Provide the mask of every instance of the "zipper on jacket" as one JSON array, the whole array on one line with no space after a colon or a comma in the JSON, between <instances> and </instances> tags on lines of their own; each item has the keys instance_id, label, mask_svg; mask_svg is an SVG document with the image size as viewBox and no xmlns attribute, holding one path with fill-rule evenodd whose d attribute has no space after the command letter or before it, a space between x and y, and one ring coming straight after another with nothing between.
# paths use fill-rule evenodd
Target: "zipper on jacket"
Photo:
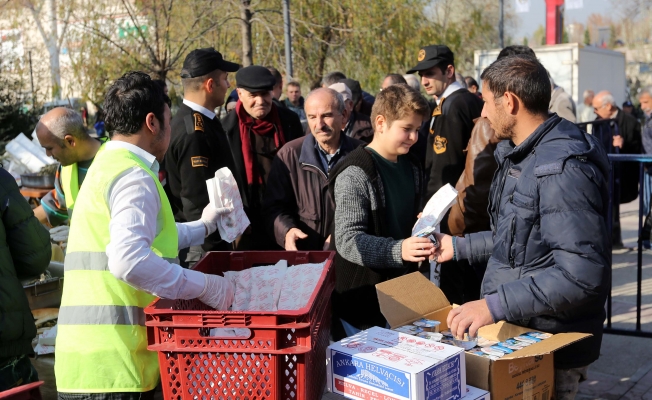
<instances>
[{"instance_id":1,"label":"zipper on jacket","mask_svg":"<svg viewBox=\"0 0 652 400\"><path fill-rule=\"evenodd\" d=\"M320 234L323 238L326 234L325 230L327 227L325 223L325 205L326 201L323 195L322 197L320 202L321 216L322 222L321 224L322 226L320 230ZM301 163L302 167L303 166L316 169L328 182L328 176L319 168L318 167L311 164L305 163ZM333 238L330 239L333 240Z\"/></svg>"},{"instance_id":2,"label":"zipper on jacket","mask_svg":"<svg viewBox=\"0 0 652 400\"><path fill-rule=\"evenodd\" d=\"M514 215L512 218L510 230L510 245L508 250L509 252L509 263L511 268L514 268L515 260L512 249L514 245L515 227L516 216Z\"/></svg>"},{"instance_id":3,"label":"zipper on jacket","mask_svg":"<svg viewBox=\"0 0 652 400\"><path fill-rule=\"evenodd\" d=\"M328 180L328 177L321 169L314 165L306 163L301 163L302 167L303 166L311 167L319 171L323 177L327 180Z\"/></svg>"}]
</instances>

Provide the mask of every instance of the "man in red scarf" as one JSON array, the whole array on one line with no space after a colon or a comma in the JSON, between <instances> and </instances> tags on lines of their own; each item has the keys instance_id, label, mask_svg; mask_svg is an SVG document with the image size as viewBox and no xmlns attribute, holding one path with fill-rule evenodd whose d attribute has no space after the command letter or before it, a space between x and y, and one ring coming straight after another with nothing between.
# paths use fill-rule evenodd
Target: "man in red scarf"
<instances>
[{"instance_id":1,"label":"man in red scarf","mask_svg":"<svg viewBox=\"0 0 652 400\"><path fill-rule=\"evenodd\" d=\"M237 250L264 250L277 248L272 237L266 234L261 211L267 178L275 155L284 144L303 135L302 127L298 116L290 110L280 108L273 104L271 91L276 83L276 79L267 68L260 66L249 66L236 72L236 86L239 99L233 112L229 113L222 122L235 164L234 175L239 187L246 213L251 222L250 230L236 243Z\"/></svg>"}]
</instances>

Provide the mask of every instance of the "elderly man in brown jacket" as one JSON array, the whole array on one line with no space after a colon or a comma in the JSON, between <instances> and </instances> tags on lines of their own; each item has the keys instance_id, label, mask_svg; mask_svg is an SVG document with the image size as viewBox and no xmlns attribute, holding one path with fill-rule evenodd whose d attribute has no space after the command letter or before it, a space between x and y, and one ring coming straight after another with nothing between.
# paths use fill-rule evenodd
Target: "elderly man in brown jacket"
<instances>
[{"instance_id":1,"label":"elderly man in brown jacket","mask_svg":"<svg viewBox=\"0 0 652 400\"><path fill-rule=\"evenodd\" d=\"M277 244L287 250L320 250L328 248L332 221L334 217L334 206L328 192L328 175L332 168L348 154L363 143L342 133L342 129L346 125L349 115L341 95L330 88L320 88L309 93L305 101L305 110L311 134L287 143L276 155L268 179L263 208L267 233L274 238Z\"/></svg>"}]
</instances>

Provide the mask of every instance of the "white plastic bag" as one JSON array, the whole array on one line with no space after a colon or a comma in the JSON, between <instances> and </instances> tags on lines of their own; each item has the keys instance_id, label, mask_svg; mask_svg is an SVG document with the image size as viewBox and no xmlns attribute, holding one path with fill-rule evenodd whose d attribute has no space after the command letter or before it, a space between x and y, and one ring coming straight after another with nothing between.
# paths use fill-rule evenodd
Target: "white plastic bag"
<instances>
[{"instance_id":1,"label":"white plastic bag","mask_svg":"<svg viewBox=\"0 0 652 400\"><path fill-rule=\"evenodd\" d=\"M221 215L218 225L218 230L221 238L230 243L232 242L246 230L250 222L244 211L242 202L237 184L232 173L228 168L224 167L215 172L215 177L206 181L210 203L216 208L228 207L232 207L233 211L225 215Z\"/></svg>"}]
</instances>

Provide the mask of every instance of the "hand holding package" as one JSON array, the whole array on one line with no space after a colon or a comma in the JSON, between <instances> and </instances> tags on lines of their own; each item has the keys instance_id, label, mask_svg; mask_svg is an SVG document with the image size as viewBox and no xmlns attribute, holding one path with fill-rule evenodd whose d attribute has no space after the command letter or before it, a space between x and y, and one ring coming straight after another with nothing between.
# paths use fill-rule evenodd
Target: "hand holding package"
<instances>
[{"instance_id":1,"label":"hand holding package","mask_svg":"<svg viewBox=\"0 0 652 400\"><path fill-rule=\"evenodd\" d=\"M206 181L210 203L215 209L226 208L232 208L233 211L219 216L217 226L219 232L222 239L230 243L232 242L246 230L250 223L244 211L242 202L237 184L232 173L228 168L224 167L215 172L215 177Z\"/></svg>"},{"instance_id":2,"label":"hand holding package","mask_svg":"<svg viewBox=\"0 0 652 400\"><path fill-rule=\"evenodd\" d=\"M231 213L234 209L231 207L226 207L216 208L210 203L203 209L202 213L201 220L204 224L207 230L207 235L209 235L216 231L222 216L228 217L228 215L224 215Z\"/></svg>"}]
</instances>

